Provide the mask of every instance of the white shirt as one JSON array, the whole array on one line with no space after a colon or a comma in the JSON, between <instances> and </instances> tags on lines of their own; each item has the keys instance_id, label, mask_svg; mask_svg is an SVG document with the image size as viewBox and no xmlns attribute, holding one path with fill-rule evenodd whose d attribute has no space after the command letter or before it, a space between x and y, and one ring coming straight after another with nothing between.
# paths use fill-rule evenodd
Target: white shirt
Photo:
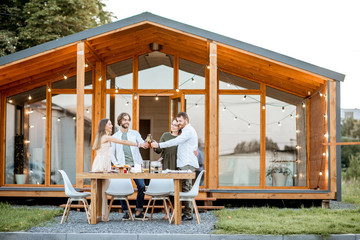
<instances>
[{"instance_id":1,"label":"white shirt","mask_svg":"<svg viewBox=\"0 0 360 240\"><path fill-rule=\"evenodd\" d=\"M121 165L125 165L125 157L123 149L123 145L121 144L112 143L111 146L111 160L113 164ZM129 141L141 143L145 142L144 141L138 131L130 129L129 129L127 133L127 137ZM142 164L143 160L140 154L139 148L135 146L130 146L131 151L134 162L135 163ZM121 140L122 138L122 134L123 134L120 129L119 131L114 134L113 137L117 137L116 138Z\"/></svg>"},{"instance_id":2,"label":"white shirt","mask_svg":"<svg viewBox=\"0 0 360 240\"><path fill-rule=\"evenodd\" d=\"M159 147L161 148L165 148L174 146L178 145L177 156L177 165L178 167L182 167L188 165L190 165L196 168L199 168L198 160L194 153L195 149L196 151L198 147L198 137L196 132L194 128L189 124L187 124L182 130L181 134L175 138L165 142L159 143Z\"/></svg>"}]
</instances>

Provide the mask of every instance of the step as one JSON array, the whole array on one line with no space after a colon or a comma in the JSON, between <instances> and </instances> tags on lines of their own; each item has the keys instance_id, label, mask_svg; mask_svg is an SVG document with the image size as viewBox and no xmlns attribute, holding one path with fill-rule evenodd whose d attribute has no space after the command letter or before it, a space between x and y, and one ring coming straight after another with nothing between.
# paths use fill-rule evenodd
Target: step
<instances>
[{"instance_id":1,"label":"step","mask_svg":"<svg viewBox=\"0 0 360 240\"><path fill-rule=\"evenodd\" d=\"M214 209L222 209L225 207L223 206L198 206L199 209L203 209L207 210ZM71 208L75 208L80 209L84 208L84 205L82 204L73 204L72 203ZM121 205L112 205L112 209L121 209ZM158 209L162 209L164 207L161 205L155 205L154 208ZM66 207L66 204L63 204L59 206L61 207L64 208ZM137 206L133 205L130 205L130 207L134 209ZM146 206L148 205L144 205L144 209ZM181 207L184 208L184 206Z\"/></svg>"}]
</instances>

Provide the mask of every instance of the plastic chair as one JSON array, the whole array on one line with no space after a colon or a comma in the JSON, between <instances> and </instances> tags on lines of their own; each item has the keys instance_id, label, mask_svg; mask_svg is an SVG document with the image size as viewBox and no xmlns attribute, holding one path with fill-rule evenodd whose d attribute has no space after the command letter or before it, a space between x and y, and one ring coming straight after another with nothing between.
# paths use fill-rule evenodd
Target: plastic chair
<instances>
[{"instance_id":1,"label":"plastic chair","mask_svg":"<svg viewBox=\"0 0 360 240\"><path fill-rule=\"evenodd\" d=\"M131 179L110 179L110 184L106 192L106 194L110 196L112 198L111 199L108 210L108 216L110 213L110 211L114 200L125 200L128 207L129 213L132 221L134 221L131 209L129 204L128 197L134 193L134 189L132 184Z\"/></svg>"},{"instance_id":2,"label":"plastic chair","mask_svg":"<svg viewBox=\"0 0 360 240\"><path fill-rule=\"evenodd\" d=\"M195 199L199 192L199 187L201 179L205 171L206 170L202 170L199 174L194 184L193 185L191 190L187 192L180 192L179 195L180 201L191 201L193 205L195 212L198 224L200 224L200 218L198 210ZM171 222L173 221L174 215L174 213L171 218ZM174 211L175 213L175 210Z\"/></svg>"},{"instance_id":3,"label":"plastic chair","mask_svg":"<svg viewBox=\"0 0 360 240\"><path fill-rule=\"evenodd\" d=\"M67 221L70 209L71 209L71 205L72 201L82 201L84 205L85 210L88 222L90 225L90 219L89 206L86 197L91 196L91 193L87 192L77 192L72 185L66 173L62 170L58 170L61 174L63 178L65 189L65 195L69 197L61 220L61 224L62 224L65 216L66 215L65 223Z\"/></svg>"},{"instance_id":4,"label":"plastic chair","mask_svg":"<svg viewBox=\"0 0 360 240\"><path fill-rule=\"evenodd\" d=\"M148 187L146 192L143 192L147 195L151 197L146 208L143 220L144 221L150 205L152 200L153 202L150 220L152 220L153 213L154 211L154 207L156 200L163 200L163 203L168 217L169 213L166 200L168 200L171 209L173 208L170 200L169 197L174 191L174 184L173 179L151 179L151 180ZM171 224L170 217L169 218L169 224L170 222Z\"/></svg>"}]
</instances>

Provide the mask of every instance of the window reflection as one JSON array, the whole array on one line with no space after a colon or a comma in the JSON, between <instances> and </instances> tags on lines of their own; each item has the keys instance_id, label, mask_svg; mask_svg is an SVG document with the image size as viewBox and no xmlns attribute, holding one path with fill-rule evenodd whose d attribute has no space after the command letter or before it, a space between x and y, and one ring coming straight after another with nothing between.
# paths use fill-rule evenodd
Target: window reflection
<instances>
[{"instance_id":1,"label":"window reflection","mask_svg":"<svg viewBox=\"0 0 360 240\"><path fill-rule=\"evenodd\" d=\"M219 89L260 89L260 84L242 78L223 71L221 70L219 70Z\"/></svg>"},{"instance_id":2,"label":"window reflection","mask_svg":"<svg viewBox=\"0 0 360 240\"><path fill-rule=\"evenodd\" d=\"M74 75L76 76L67 77L67 78L53 83L52 86L53 89L76 89L77 82L76 77L78 76ZM85 73L85 89L92 89L92 71L89 71Z\"/></svg>"},{"instance_id":3,"label":"window reflection","mask_svg":"<svg viewBox=\"0 0 360 240\"><path fill-rule=\"evenodd\" d=\"M200 64L196 63L180 58L179 59L179 89L205 89L205 66Z\"/></svg>"},{"instance_id":4,"label":"window reflection","mask_svg":"<svg viewBox=\"0 0 360 240\"><path fill-rule=\"evenodd\" d=\"M117 62L107 66L107 79L108 79L106 83L107 89L132 89L133 87L133 58L122 61L118 62Z\"/></svg>"},{"instance_id":5,"label":"window reflection","mask_svg":"<svg viewBox=\"0 0 360 240\"><path fill-rule=\"evenodd\" d=\"M6 155L5 184L11 184L15 183L20 184L45 184L45 130L46 130L43 117L46 113L46 86L42 87L7 98L6 132Z\"/></svg>"},{"instance_id":6,"label":"window reflection","mask_svg":"<svg viewBox=\"0 0 360 240\"><path fill-rule=\"evenodd\" d=\"M155 51L150 53L139 56L139 60L138 83L138 89L173 89L173 56L161 52Z\"/></svg>"},{"instance_id":7,"label":"window reflection","mask_svg":"<svg viewBox=\"0 0 360 240\"><path fill-rule=\"evenodd\" d=\"M219 186L260 186L260 97L257 95L248 96L244 102L243 99L244 95L220 95L219 98Z\"/></svg>"}]
</instances>

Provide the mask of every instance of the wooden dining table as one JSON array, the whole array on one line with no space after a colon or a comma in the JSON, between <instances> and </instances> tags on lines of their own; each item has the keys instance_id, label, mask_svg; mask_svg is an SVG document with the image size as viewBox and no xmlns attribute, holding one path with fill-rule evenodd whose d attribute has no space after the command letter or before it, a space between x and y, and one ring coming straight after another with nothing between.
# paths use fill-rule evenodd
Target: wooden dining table
<instances>
[{"instance_id":1,"label":"wooden dining table","mask_svg":"<svg viewBox=\"0 0 360 240\"><path fill-rule=\"evenodd\" d=\"M111 172L107 173L91 172L86 172L82 173L77 173L76 178L85 179L91 179L91 198L90 221L91 224L96 224L101 221L101 217L102 211L101 207L102 205L102 182L106 179L174 179L174 213L175 225L179 225L181 222L181 205L180 201L179 194L181 190L181 180L186 179L195 179L196 175L195 173L185 173L181 172L173 173L117 173Z\"/></svg>"}]
</instances>

